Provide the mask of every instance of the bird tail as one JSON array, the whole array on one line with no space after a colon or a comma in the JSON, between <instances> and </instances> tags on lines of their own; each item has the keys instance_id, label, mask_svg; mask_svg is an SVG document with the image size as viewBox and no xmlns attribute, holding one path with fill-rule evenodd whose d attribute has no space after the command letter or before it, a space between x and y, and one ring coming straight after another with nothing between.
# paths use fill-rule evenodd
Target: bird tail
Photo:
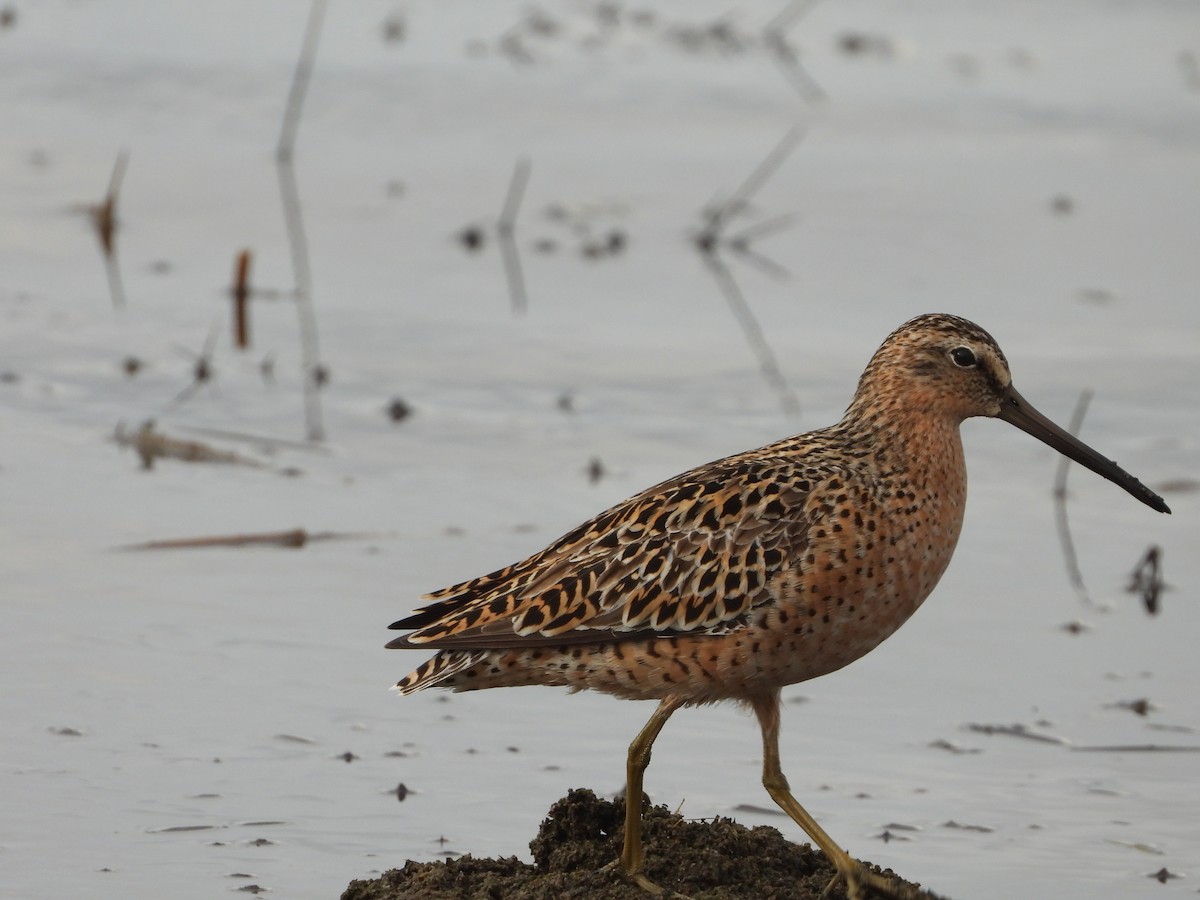
<instances>
[{"instance_id":1,"label":"bird tail","mask_svg":"<svg viewBox=\"0 0 1200 900\"><path fill-rule=\"evenodd\" d=\"M393 689L403 697L420 690L440 685L450 678L482 661L486 655L484 651L443 651L436 654L398 682Z\"/></svg>"}]
</instances>

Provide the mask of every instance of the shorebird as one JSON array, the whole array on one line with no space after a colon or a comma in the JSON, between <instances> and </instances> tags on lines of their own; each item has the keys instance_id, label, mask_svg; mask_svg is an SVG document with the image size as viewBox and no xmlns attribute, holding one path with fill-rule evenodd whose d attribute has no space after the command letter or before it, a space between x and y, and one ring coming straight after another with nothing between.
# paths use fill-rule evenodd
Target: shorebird
<instances>
[{"instance_id":1,"label":"shorebird","mask_svg":"<svg viewBox=\"0 0 1200 900\"><path fill-rule=\"evenodd\" d=\"M754 710L762 731L764 788L825 854L838 872L825 891L844 879L849 897L901 896L897 885L863 866L833 841L793 796L780 766L780 688L833 672L869 652L900 627L932 591L952 558L964 515L966 476L959 426L968 417L985 416L1007 421L1117 485L1156 511L1170 513L1164 500L1120 467L1041 415L1014 389L1006 357L988 332L961 317L933 313L914 318L889 335L869 362L841 422L703 465L636 494L584 523L526 560L425 596L430 603L389 627L410 632L388 643L389 648L435 649L439 652L394 686L403 695L431 687L465 690L535 684L597 690L630 699L656 699L659 706L628 749L624 845L616 866L648 893L665 893L643 873L640 813L644 774L655 738L680 706L736 700Z\"/></svg>"}]
</instances>

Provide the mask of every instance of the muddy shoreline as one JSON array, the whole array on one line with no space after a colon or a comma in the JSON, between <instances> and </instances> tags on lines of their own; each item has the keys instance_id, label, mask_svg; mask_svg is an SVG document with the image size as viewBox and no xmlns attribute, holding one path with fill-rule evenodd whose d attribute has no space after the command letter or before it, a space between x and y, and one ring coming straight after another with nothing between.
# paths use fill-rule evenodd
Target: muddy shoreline
<instances>
[{"instance_id":1,"label":"muddy shoreline","mask_svg":"<svg viewBox=\"0 0 1200 900\"><path fill-rule=\"evenodd\" d=\"M410 861L375 878L351 881L340 900L497 900L562 900L566 897L593 900L644 900L648 896L619 873L605 867L619 855L625 801L607 801L584 789L575 789L552 806L531 844L532 865L511 857L497 859L466 857L425 863ZM663 806L647 807L643 815L647 876L659 886L699 900L766 900L785 897L791 900L817 900L833 876L833 869L816 849L786 840L777 829L767 826L747 828L730 819L688 820ZM937 896L904 881L913 898L937 900ZM844 900L846 892L838 887L827 900Z\"/></svg>"}]
</instances>

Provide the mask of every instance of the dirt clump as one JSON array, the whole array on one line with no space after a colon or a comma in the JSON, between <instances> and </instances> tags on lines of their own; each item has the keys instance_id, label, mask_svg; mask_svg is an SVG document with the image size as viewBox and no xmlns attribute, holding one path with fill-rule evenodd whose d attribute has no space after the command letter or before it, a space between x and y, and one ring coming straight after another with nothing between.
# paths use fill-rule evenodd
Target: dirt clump
<instances>
[{"instance_id":1,"label":"dirt clump","mask_svg":"<svg viewBox=\"0 0 1200 900\"><path fill-rule=\"evenodd\" d=\"M532 866L513 857L498 859L465 857L428 863L409 862L374 879L351 881L340 900L644 900L648 895L613 868L604 868L620 855L625 801L603 801L589 790L575 789L552 806L531 846L534 861ZM835 873L818 850L786 840L774 827L747 828L727 818L699 821L686 819L662 806L645 805L643 813L644 874L661 887L700 900L817 900ZM913 898L937 900L935 895L903 882ZM839 885L828 900L845 900L845 892Z\"/></svg>"}]
</instances>

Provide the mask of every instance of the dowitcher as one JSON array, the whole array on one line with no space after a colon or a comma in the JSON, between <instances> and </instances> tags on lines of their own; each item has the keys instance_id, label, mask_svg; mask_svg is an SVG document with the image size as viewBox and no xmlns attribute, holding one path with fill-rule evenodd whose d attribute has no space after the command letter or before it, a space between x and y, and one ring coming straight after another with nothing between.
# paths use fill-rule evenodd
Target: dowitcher
<instances>
[{"instance_id":1,"label":"dowitcher","mask_svg":"<svg viewBox=\"0 0 1200 900\"><path fill-rule=\"evenodd\" d=\"M970 416L1002 418L1119 486L1153 509L1169 513L1166 502L1131 475L1041 415L1015 390L1004 354L988 332L961 317L933 314L914 318L891 334L869 361L843 419L834 425L702 465L635 495L579 526L540 552L503 569L426 595L432 602L390 627L411 632L387 644L389 648L433 648L439 652L395 685L401 695L434 686L462 690L537 684L596 690L626 698L659 700L656 711L628 749L624 843L618 866L646 891L664 893L642 871L640 800L652 744L669 717L680 707L730 699L751 707L762 729L763 783L769 794L830 858L850 897L897 893L890 881L866 869L833 841L793 796L781 768L778 744L781 687L831 673L866 654L899 628L928 596L947 567L961 530L967 478L958 426Z\"/></svg>"}]
</instances>

